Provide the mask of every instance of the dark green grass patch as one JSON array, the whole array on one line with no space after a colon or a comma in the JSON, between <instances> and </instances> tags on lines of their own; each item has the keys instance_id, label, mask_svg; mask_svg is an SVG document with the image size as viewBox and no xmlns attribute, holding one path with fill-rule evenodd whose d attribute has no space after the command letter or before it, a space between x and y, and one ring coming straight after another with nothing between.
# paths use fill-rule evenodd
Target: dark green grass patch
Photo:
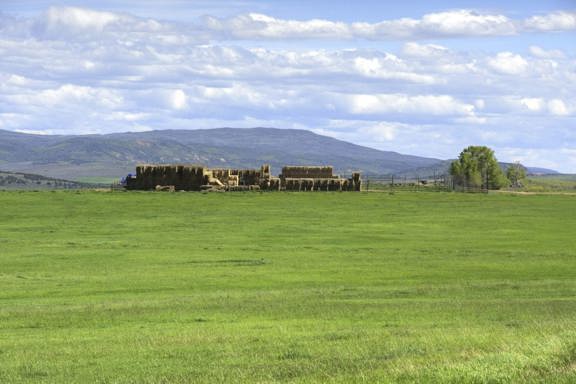
<instances>
[{"instance_id":1,"label":"dark green grass patch","mask_svg":"<svg viewBox=\"0 0 576 384\"><path fill-rule=\"evenodd\" d=\"M0 383L97 382L101 383L280 382L308 383L393 382L481 383L536 382L569 383L576 379L576 197L555 195L530 196L439 193L262 193L212 194L190 193L0 192Z\"/></svg>"}]
</instances>

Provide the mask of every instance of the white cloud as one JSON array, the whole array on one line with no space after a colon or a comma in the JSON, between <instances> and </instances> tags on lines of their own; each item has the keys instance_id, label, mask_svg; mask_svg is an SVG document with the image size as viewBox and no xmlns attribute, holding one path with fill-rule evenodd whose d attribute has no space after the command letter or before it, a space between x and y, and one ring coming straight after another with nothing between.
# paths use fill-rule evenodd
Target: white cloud
<instances>
[{"instance_id":1,"label":"white cloud","mask_svg":"<svg viewBox=\"0 0 576 384\"><path fill-rule=\"evenodd\" d=\"M205 19L205 24L210 30L225 33L237 38L270 38L274 39L279 38L306 38L310 37L319 38L332 37L337 36L341 38L347 38L349 34L349 28L345 23L328 21L329 20L316 19L304 21L288 20L279 19L266 15L254 13L250 13L234 17L230 19L220 19L208 16Z\"/></svg>"},{"instance_id":2,"label":"white cloud","mask_svg":"<svg viewBox=\"0 0 576 384\"><path fill-rule=\"evenodd\" d=\"M0 128L53 133L96 133L173 128L207 128L221 126L265 126L309 128L347 140L384 149L438 157L454 156L455 150L475 142L496 147L556 147L576 141L576 135L567 128L576 113L576 96L573 51L555 49L560 45L520 46L505 52L485 52L474 47L455 49L466 45L465 37L454 44L447 40L432 44L420 40L521 33L517 20L467 11L442 12L417 19L386 20L380 23L351 23L285 20L259 15L216 20L217 26L191 23L185 24L144 19L125 14L56 7L34 20L0 16ZM348 39L344 45L357 48L324 48L333 45L312 41L303 44L287 43L287 39ZM373 43L358 44L350 39L402 39L404 45L388 44L390 52ZM246 39L235 46L229 40ZM262 43L249 40L279 40Z\"/></svg>"},{"instance_id":3,"label":"white cloud","mask_svg":"<svg viewBox=\"0 0 576 384\"><path fill-rule=\"evenodd\" d=\"M542 31L576 30L576 12L572 12L558 11L550 14L539 16L535 16L528 18L525 22L525 27L531 30Z\"/></svg>"},{"instance_id":4,"label":"white cloud","mask_svg":"<svg viewBox=\"0 0 576 384\"><path fill-rule=\"evenodd\" d=\"M489 36L514 34L516 30L514 23L504 15L481 14L470 10L457 10L424 15L421 19L404 18L393 20L387 20L377 23L356 22L350 24L320 19L305 20L301 21L280 19L257 13L244 14L230 18L205 17L204 22L205 28L224 37L240 39L292 39L296 38L327 39L346 39L355 38L378 39L401 38L423 38L450 36Z\"/></svg>"},{"instance_id":5,"label":"white cloud","mask_svg":"<svg viewBox=\"0 0 576 384\"><path fill-rule=\"evenodd\" d=\"M401 94L361 94L357 95L351 95L344 97L348 104L348 108L352 114L374 114L378 115L390 113L391 114L421 114L437 116L472 116L476 108L472 105L461 102L448 95L417 95L413 96Z\"/></svg>"},{"instance_id":6,"label":"white cloud","mask_svg":"<svg viewBox=\"0 0 576 384\"><path fill-rule=\"evenodd\" d=\"M397 136L397 130L402 128L403 125L398 123L382 122L361 129L361 133L367 135L372 138L376 141L381 142L394 141Z\"/></svg>"},{"instance_id":7,"label":"white cloud","mask_svg":"<svg viewBox=\"0 0 576 384\"><path fill-rule=\"evenodd\" d=\"M410 56L419 57L427 57L425 58L442 56L449 52L448 48L440 45L434 44L421 44L414 42L409 42L404 44L402 52L406 55Z\"/></svg>"},{"instance_id":8,"label":"white cloud","mask_svg":"<svg viewBox=\"0 0 576 384\"><path fill-rule=\"evenodd\" d=\"M421 24L421 28L427 32L436 32L443 35L487 36L504 35L514 34L516 30L514 25L510 19L503 15L480 14L469 10L460 10L456 11L443 12L425 15L422 20Z\"/></svg>"},{"instance_id":9,"label":"white cloud","mask_svg":"<svg viewBox=\"0 0 576 384\"><path fill-rule=\"evenodd\" d=\"M123 98L115 91L99 88L95 88L70 84L65 84L55 89L47 89L37 93L31 93L19 94L8 96L8 100L23 106L29 105L34 106L44 106L51 107L60 106L68 108L72 104L82 104L105 107L106 108L115 108L123 104Z\"/></svg>"},{"instance_id":10,"label":"white cloud","mask_svg":"<svg viewBox=\"0 0 576 384\"><path fill-rule=\"evenodd\" d=\"M399 71L387 68L386 62L379 58L370 58L358 57L354 59L354 66L360 74L370 77L385 79L394 79L417 83L428 84L438 83L439 79L429 75L415 73L407 71Z\"/></svg>"},{"instance_id":11,"label":"white cloud","mask_svg":"<svg viewBox=\"0 0 576 384\"><path fill-rule=\"evenodd\" d=\"M488 65L495 70L503 74L512 75L519 75L524 73L528 68L529 64L521 55L510 52L499 52L495 57L488 59Z\"/></svg>"},{"instance_id":12,"label":"white cloud","mask_svg":"<svg viewBox=\"0 0 576 384\"><path fill-rule=\"evenodd\" d=\"M186 94L183 90L179 89L178 89L171 92L169 97L169 101L170 105L173 109L180 110L187 108L188 104L187 99L188 101L188 98Z\"/></svg>"},{"instance_id":13,"label":"white cloud","mask_svg":"<svg viewBox=\"0 0 576 384\"><path fill-rule=\"evenodd\" d=\"M545 98L541 97L528 97L508 96L498 97L498 103L502 108L499 112L504 113L522 115L537 116L551 118L557 118L568 117L576 114L576 104L573 99L563 99L556 97Z\"/></svg>"},{"instance_id":14,"label":"white cloud","mask_svg":"<svg viewBox=\"0 0 576 384\"><path fill-rule=\"evenodd\" d=\"M46 33L53 33L64 29L68 31L76 31L87 30L101 32L107 26L113 23L117 23L127 18L114 13L93 10L89 9L72 7L52 7L47 10L44 16L38 23L38 27L42 27Z\"/></svg>"},{"instance_id":15,"label":"white cloud","mask_svg":"<svg viewBox=\"0 0 576 384\"><path fill-rule=\"evenodd\" d=\"M550 59L561 59L565 58L565 53L560 50L554 49L556 50L546 50L538 46L530 46L529 50L532 55L539 58Z\"/></svg>"},{"instance_id":16,"label":"white cloud","mask_svg":"<svg viewBox=\"0 0 576 384\"><path fill-rule=\"evenodd\" d=\"M543 99L539 98L524 98L520 100L520 104L527 108L529 111L534 112L539 112L544 108L545 102Z\"/></svg>"},{"instance_id":17,"label":"white cloud","mask_svg":"<svg viewBox=\"0 0 576 384\"><path fill-rule=\"evenodd\" d=\"M570 114L571 114L571 112L563 100L557 99L553 99L549 101L548 102L547 106L549 111L552 115L561 116L566 116Z\"/></svg>"}]
</instances>

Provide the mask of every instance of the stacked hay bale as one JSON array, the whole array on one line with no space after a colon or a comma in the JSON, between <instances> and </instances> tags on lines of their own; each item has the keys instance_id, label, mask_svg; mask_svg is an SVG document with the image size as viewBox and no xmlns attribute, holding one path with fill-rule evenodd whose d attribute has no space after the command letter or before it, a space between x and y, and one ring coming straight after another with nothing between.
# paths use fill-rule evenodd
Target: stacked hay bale
<instances>
[{"instance_id":1,"label":"stacked hay bale","mask_svg":"<svg viewBox=\"0 0 576 384\"><path fill-rule=\"evenodd\" d=\"M209 169L202 166L190 165L137 165L136 170L136 177L131 177L127 182L126 189L153 190L157 187L172 186L176 190L198 191L203 189L250 190L280 190L284 189L290 191L361 191L361 178L358 172L353 173L351 178L345 179L333 174L333 168L329 166L287 166L282 168L282 172L279 177L271 177L269 164L265 164L259 169Z\"/></svg>"},{"instance_id":2,"label":"stacked hay bale","mask_svg":"<svg viewBox=\"0 0 576 384\"><path fill-rule=\"evenodd\" d=\"M344 179L342 179L338 176L333 174L333 166L287 166L282 168L282 172L280 176L282 183L282 187L287 190L293 191L297 190L306 191L338 191L343 190Z\"/></svg>"},{"instance_id":3,"label":"stacked hay bale","mask_svg":"<svg viewBox=\"0 0 576 384\"><path fill-rule=\"evenodd\" d=\"M314 189L315 179L311 178L302 178L298 180L300 180L301 188L302 191L311 191Z\"/></svg>"},{"instance_id":4,"label":"stacked hay bale","mask_svg":"<svg viewBox=\"0 0 576 384\"><path fill-rule=\"evenodd\" d=\"M333 166L286 166L282 168L281 178L312 178L316 179L321 178L333 178Z\"/></svg>"},{"instance_id":5,"label":"stacked hay bale","mask_svg":"<svg viewBox=\"0 0 576 384\"><path fill-rule=\"evenodd\" d=\"M206 172L205 168L200 166L170 165L138 165L136 168L136 179L134 183L134 188L144 190L152 190L159 186L174 186L175 190L199 190L204 181L204 177Z\"/></svg>"},{"instance_id":6,"label":"stacked hay bale","mask_svg":"<svg viewBox=\"0 0 576 384\"><path fill-rule=\"evenodd\" d=\"M351 190L356 191L358 191L358 193L361 189L361 182L360 173L356 172L352 174L353 189Z\"/></svg>"},{"instance_id":7,"label":"stacked hay bale","mask_svg":"<svg viewBox=\"0 0 576 384\"><path fill-rule=\"evenodd\" d=\"M281 187L281 182L280 178L276 177L270 177L269 182L269 190L274 191L279 191Z\"/></svg>"},{"instance_id":8,"label":"stacked hay bale","mask_svg":"<svg viewBox=\"0 0 576 384\"><path fill-rule=\"evenodd\" d=\"M240 185L248 185L246 186L255 185L259 185L260 177L260 171L253 169L243 169L245 170L240 170L238 171L239 181Z\"/></svg>"},{"instance_id":9,"label":"stacked hay bale","mask_svg":"<svg viewBox=\"0 0 576 384\"><path fill-rule=\"evenodd\" d=\"M174 185L167 185L165 186L157 185L155 188L156 191L162 191L171 192L175 192L175 190L176 190Z\"/></svg>"},{"instance_id":10,"label":"stacked hay bale","mask_svg":"<svg viewBox=\"0 0 576 384\"><path fill-rule=\"evenodd\" d=\"M239 179L238 175L229 175L227 181L227 185L230 187L235 187L239 185Z\"/></svg>"},{"instance_id":11,"label":"stacked hay bale","mask_svg":"<svg viewBox=\"0 0 576 384\"><path fill-rule=\"evenodd\" d=\"M268 180L271 176L271 169L269 164L263 164L261 167L260 173L260 177L263 178L268 178Z\"/></svg>"}]
</instances>

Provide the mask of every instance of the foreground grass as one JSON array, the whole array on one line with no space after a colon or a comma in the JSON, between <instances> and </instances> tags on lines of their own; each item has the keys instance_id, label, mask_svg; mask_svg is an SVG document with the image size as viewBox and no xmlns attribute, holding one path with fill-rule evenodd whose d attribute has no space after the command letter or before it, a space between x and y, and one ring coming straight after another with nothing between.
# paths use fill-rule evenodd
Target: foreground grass
<instances>
[{"instance_id":1,"label":"foreground grass","mask_svg":"<svg viewBox=\"0 0 576 384\"><path fill-rule=\"evenodd\" d=\"M576 196L475 195L442 193L369 194L345 193L244 193L212 194L184 193L0 192L0 383L40 382L45 383L79 382L120 383L258 382L337 383L362 382L426 382L481 383L534 382L570 383L576 381Z\"/></svg>"}]
</instances>

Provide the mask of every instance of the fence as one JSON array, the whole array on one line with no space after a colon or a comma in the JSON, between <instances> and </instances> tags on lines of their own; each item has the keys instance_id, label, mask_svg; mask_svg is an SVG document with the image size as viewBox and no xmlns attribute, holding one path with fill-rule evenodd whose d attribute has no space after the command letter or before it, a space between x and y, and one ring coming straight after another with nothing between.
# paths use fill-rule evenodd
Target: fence
<instances>
[{"instance_id":1,"label":"fence","mask_svg":"<svg viewBox=\"0 0 576 384\"><path fill-rule=\"evenodd\" d=\"M416 191L454 191L476 193L487 193L487 190L478 187L460 186L455 185L451 176L444 174L439 174L431 177L407 176L398 176L394 175L386 176L372 177L368 176L363 179L362 190L371 192Z\"/></svg>"},{"instance_id":2,"label":"fence","mask_svg":"<svg viewBox=\"0 0 576 384\"><path fill-rule=\"evenodd\" d=\"M370 176L362 178L361 191L370 192L383 192L406 191L428 191L433 192L452 191L474 193L488 193L487 189L479 187L455 185L450 175L436 175L432 177L412 177L391 175L389 176ZM124 191L124 185L119 182L115 182L109 186L112 191Z\"/></svg>"}]
</instances>

